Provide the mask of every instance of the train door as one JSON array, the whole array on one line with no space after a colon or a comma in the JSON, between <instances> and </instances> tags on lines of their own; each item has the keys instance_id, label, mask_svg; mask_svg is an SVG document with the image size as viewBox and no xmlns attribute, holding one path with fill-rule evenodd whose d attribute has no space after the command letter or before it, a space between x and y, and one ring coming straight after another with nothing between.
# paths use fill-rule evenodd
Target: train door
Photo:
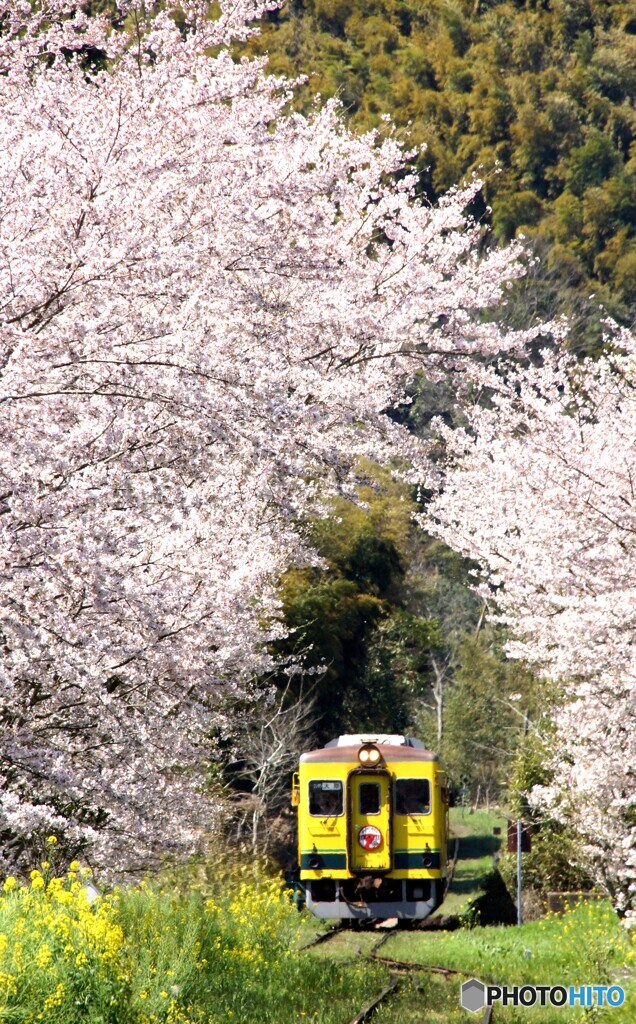
<instances>
[{"instance_id":1,"label":"train door","mask_svg":"<svg viewBox=\"0 0 636 1024\"><path fill-rule=\"evenodd\" d=\"M349 778L349 838L350 872L357 873L363 871L387 871L391 869L391 792L390 777L387 772L377 771L372 773L353 771Z\"/></svg>"}]
</instances>

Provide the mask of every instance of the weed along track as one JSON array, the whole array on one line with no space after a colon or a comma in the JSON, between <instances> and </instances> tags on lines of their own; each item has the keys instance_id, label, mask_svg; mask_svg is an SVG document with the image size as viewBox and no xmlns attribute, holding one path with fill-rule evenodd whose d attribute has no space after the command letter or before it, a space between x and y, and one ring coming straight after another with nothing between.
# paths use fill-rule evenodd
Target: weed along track
<instances>
[{"instance_id":1,"label":"weed along track","mask_svg":"<svg viewBox=\"0 0 636 1024\"><path fill-rule=\"evenodd\" d=\"M371 1018L377 1008L395 994L403 979L399 970L392 971L389 983L385 985L379 993L366 1003L354 1017L347 1024L363 1024ZM365 959L382 963L394 963L379 956L377 952L397 930L397 924L393 927L387 929L371 947Z\"/></svg>"},{"instance_id":2,"label":"weed along track","mask_svg":"<svg viewBox=\"0 0 636 1024\"><path fill-rule=\"evenodd\" d=\"M371 953L366 959L381 963L389 968L391 973L389 983L385 985L377 995L367 1002L355 1016L347 1024L361 1024L371 1019L379 1007L407 987L407 982L414 990L419 990L420 986L415 979L418 972L427 972L449 977L461 973L445 967L423 965L405 962L386 957L380 957Z\"/></svg>"},{"instance_id":3,"label":"weed along track","mask_svg":"<svg viewBox=\"0 0 636 1024\"><path fill-rule=\"evenodd\" d=\"M312 953L318 947L324 947L317 955L330 956L343 967L355 963L367 962L387 969L390 977L375 994L367 998L362 1006L345 1024L362 1024L376 1018L393 999L399 998L411 1005L414 995L421 1003L425 987L421 982L421 975L437 976L442 979L461 978L469 976L457 969L436 964L425 964L384 955L384 948L390 940L405 933L396 925L388 927L377 937L377 926L371 925L355 930L340 926L330 928L302 946L299 951ZM431 992L430 1009L434 1009L435 993ZM329 951L324 950L325 945L330 946Z\"/></svg>"},{"instance_id":4,"label":"weed along track","mask_svg":"<svg viewBox=\"0 0 636 1024\"><path fill-rule=\"evenodd\" d=\"M403 960L379 954L378 949L399 930L395 928L386 933L369 951L362 959L385 966L390 972L390 981L384 985L377 995L371 998L347 1024L362 1024L375 1018L378 1012L393 999L401 998L406 1006L413 1010L413 1000L417 999L420 1011L437 1009L439 992L421 984L421 975L427 975L439 978L447 996L450 995L443 980L461 979L468 978L471 974L457 969L437 964L426 964ZM488 1024L493 1020L492 1007L487 1007L484 1011L484 1016L478 1020L477 1024ZM401 1010L397 1010L395 1017L391 1016L390 1020L401 1020ZM455 1001L454 991L450 998Z\"/></svg>"},{"instance_id":5,"label":"weed along track","mask_svg":"<svg viewBox=\"0 0 636 1024\"><path fill-rule=\"evenodd\" d=\"M327 942L340 932L342 931L342 925L339 923L323 932L318 934L313 938L299 947L298 952L302 952Z\"/></svg>"},{"instance_id":6,"label":"weed along track","mask_svg":"<svg viewBox=\"0 0 636 1024\"><path fill-rule=\"evenodd\" d=\"M455 969L442 966L420 964L408 961L402 961L386 957L380 957L375 954L371 954L370 958L389 967L393 970L402 971L408 973L420 971L447 976L470 976L464 972L461 972Z\"/></svg>"},{"instance_id":7,"label":"weed along track","mask_svg":"<svg viewBox=\"0 0 636 1024\"><path fill-rule=\"evenodd\" d=\"M365 1024L371 1017L378 1006L394 993L400 983L400 979L396 976L393 976L389 984L383 988L381 992L364 1006L347 1024Z\"/></svg>"}]
</instances>

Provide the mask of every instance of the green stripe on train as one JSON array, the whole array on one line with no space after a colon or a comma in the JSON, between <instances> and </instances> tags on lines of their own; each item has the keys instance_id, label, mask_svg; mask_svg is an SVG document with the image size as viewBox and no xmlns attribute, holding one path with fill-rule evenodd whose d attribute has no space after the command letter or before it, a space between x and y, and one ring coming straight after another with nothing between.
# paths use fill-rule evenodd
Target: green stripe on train
<instances>
[{"instance_id":1,"label":"green stripe on train","mask_svg":"<svg viewBox=\"0 0 636 1024\"><path fill-rule=\"evenodd\" d=\"M440 869L440 850L421 850L419 851L395 851L394 856L394 869L421 868L436 870Z\"/></svg>"},{"instance_id":2,"label":"green stripe on train","mask_svg":"<svg viewBox=\"0 0 636 1024\"><path fill-rule=\"evenodd\" d=\"M301 870L319 870L324 868L339 869L346 869L346 853L342 851L333 852L335 851L325 852L316 851L304 852L301 853L300 866Z\"/></svg>"}]
</instances>

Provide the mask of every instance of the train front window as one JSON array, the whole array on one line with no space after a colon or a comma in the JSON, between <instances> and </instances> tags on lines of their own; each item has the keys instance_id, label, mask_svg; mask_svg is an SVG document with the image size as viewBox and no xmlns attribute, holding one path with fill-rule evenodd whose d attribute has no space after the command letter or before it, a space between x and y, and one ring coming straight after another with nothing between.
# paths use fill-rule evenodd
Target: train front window
<instances>
[{"instance_id":1,"label":"train front window","mask_svg":"<svg viewBox=\"0 0 636 1024\"><path fill-rule=\"evenodd\" d=\"M430 785L427 779L398 779L395 785L395 809L397 814L404 815L420 815L430 813Z\"/></svg>"},{"instance_id":2,"label":"train front window","mask_svg":"<svg viewBox=\"0 0 636 1024\"><path fill-rule=\"evenodd\" d=\"M371 783L361 783L359 787L359 812L364 815L377 814L380 812L380 787L378 783L373 782Z\"/></svg>"},{"instance_id":3,"label":"train front window","mask_svg":"<svg viewBox=\"0 0 636 1024\"><path fill-rule=\"evenodd\" d=\"M309 784L309 811L311 815L325 817L343 814L343 786L341 781L335 780L311 780Z\"/></svg>"}]
</instances>

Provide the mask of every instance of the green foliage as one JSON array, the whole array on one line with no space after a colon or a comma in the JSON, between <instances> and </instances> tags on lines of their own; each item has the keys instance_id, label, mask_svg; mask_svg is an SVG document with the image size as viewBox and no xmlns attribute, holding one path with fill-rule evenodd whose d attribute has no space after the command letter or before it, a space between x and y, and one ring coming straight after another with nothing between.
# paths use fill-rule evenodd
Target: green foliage
<instances>
[{"instance_id":1,"label":"green foliage","mask_svg":"<svg viewBox=\"0 0 636 1024\"><path fill-rule=\"evenodd\" d=\"M359 490L360 505L340 498L333 502L333 515L310 525L311 540L326 563L325 568L307 567L288 571L280 584L285 620L291 635L277 646L278 655L297 658L305 668L317 670L313 692L320 717L317 730L319 741L324 741L346 729L381 728L398 731L408 725L409 713L405 701L406 688L392 659L405 629L401 600L406 544L413 527L412 518L415 506L406 487L393 480L389 472L371 464L363 468L368 476ZM432 625L426 638L437 636Z\"/></svg>"},{"instance_id":2,"label":"green foliage","mask_svg":"<svg viewBox=\"0 0 636 1024\"><path fill-rule=\"evenodd\" d=\"M411 731L413 695L420 693L430 674L430 653L442 643L437 621L419 618L400 608L395 608L381 621L370 640L367 650L365 669L354 685L348 687L342 709L342 722L344 731L377 730L402 733Z\"/></svg>"},{"instance_id":3,"label":"green foliage","mask_svg":"<svg viewBox=\"0 0 636 1024\"><path fill-rule=\"evenodd\" d=\"M473 799L478 793L487 802L497 799L508 783L511 764L515 757L520 743L529 726L530 718L539 715L540 697L540 684L532 674L519 663L506 661L497 645L495 635L487 628L475 636L467 636L460 644L457 651L453 685L449 688L444 717L444 729L441 753L452 783L457 790L462 782L467 784Z\"/></svg>"},{"instance_id":4,"label":"green foliage","mask_svg":"<svg viewBox=\"0 0 636 1024\"><path fill-rule=\"evenodd\" d=\"M376 641L379 649L387 656L395 673L399 675L406 692L416 693L420 690L422 677L430 674L430 652L442 647L443 641L437 620L419 618L407 610L398 609L378 626Z\"/></svg>"},{"instance_id":5,"label":"green foliage","mask_svg":"<svg viewBox=\"0 0 636 1024\"><path fill-rule=\"evenodd\" d=\"M612 175L618 161L618 155L610 139L596 128L592 128L589 133L584 144L571 150L568 158L564 161L565 173L565 185L574 195L580 198L584 195L588 188L593 188L599 186Z\"/></svg>"},{"instance_id":6,"label":"green foliage","mask_svg":"<svg viewBox=\"0 0 636 1024\"><path fill-rule=\"evenodd\" d=\"M485 200L492 209L490 221L495 239L505 241L522 231L533 247L555 249L546 264L543 285L547 301L575 317L592 292L617 317L631 320L636 314L635 281L636 218L634 214L636 115L636 36L631 5L600 0L557 0L550 4L521 4L505 0L432 0L424 6L411 0L293 0L264 20L263 34L246 44L250 52L269 53L273 71L309 75L295 102L307 110L315 93L340 96L355 128L384 130L381 114L389 113L406 141L429 147L418 163L423 189L430 200L475 171L485 179ZM598 324L574 341L583 351L598 344ZM486 208L475 211L488 220Z\"/></svg>"},{"instance_id":7,"label":"green foliage","mask_svg":"<svg viewBox=\"0 0 636 1024\"><path fill-rule=\"evenodd\" d=\"M334 503L334 515L311 525L311 540L327 563L325 568L306 567L289 571L280 583L284 612L290 634L276 649L283 658L297 658L306 669L321 670L315 675L312 691L320 717L316 737L320 743L341 732L379 729L396 733L416 731L432 749L438 749L438 713L430 711L434 703L433 684L441 665L448 678L449 710L447 752L452 770L458 779L469 763L471 780L477 747L460 738L469 686L475 689L475 715L483 717L483 745L492 746L486 736L491 729L493 692L512 687L511 675L524 671L502 666L502 654L493 645L482 666L469 652L471 639L483 616L483 602L468 588L470 563L438 541L426 536L412 519L418 507L403 485L396 483L385 469L367 466L368 483L360 489L361 505L340 499ZM502 777L500 751L492 750L500 781ZM484 684L482 669L493 678ZM423 394L427 393L426 381L420 383ZM513 732L519 734L518 715Z\"/></svg>"},{"instance_id":8,"label":"green foliage","mask_svg":"<svg viewBox=\"0 0 636 1024\"><path fill-rule=\"evenodd\" d=\"M533 822L531 851L523 855L523 888L534 889L539 892L588 890L594 887L592 876L586 866L576 834L563 822L557 821L532 807L527 800L533 786L547 786L552 782L553 774L550 766L553 759L549 732L546 728L542 736L533 731L527 735L512 766L509 789L509 801L512 815ZM516 856L504 853L499 864L502 875L509 886L514 887L516 875Z\"/></svg>"},{"instance_id":9,"label":"green foliage","mask_svg":"<svg viewBox=\"0 0 636 1024\"><path fill-rule=\"evenodd\" d=\"M513 815L524 819L537 818L539 814L529 805L528 796L534 786L547 786L552 782L553 776L551 765L553 755L547 730L542 735L534 731L525 736L524 741L511 768L509 791L509 805Z\"/></svg>"},{"instance_id":10,"label":"green foliage","mask_svg":"<svg viewBox=\"0 0 636 1024\"><path fill-rule=\"evenodd\" d=\"M471 928L492 925L506 925L515 924L517 919L516 906L511 897L509 888L498 870L493 870L484 881L484 891L469 903L461 917L462 927Z\"/></svg>"},{"instance_id":11,"label":"green foliage","mask_svg":"<svg viewBox=\"0 0 636 1024\"><path fill-rule=\"evenodd\" d=\"M483 629L484 604L469 588L471 563L438 541L428 537L411 521L417 506L401 484L376 467L367 467L370 482L361 491L365 506L338 500L332 517L312 525L312 538L327 567L294 569L285 575L281 588L286 622L292 633L278 648L279 655L297 658L307 668L323 670L314 678L313 693L318 713L317 742L322 742L340 733L373 730L402 733L415 732L431 749L439 749L457 792L465 778L471 794L487 801L496 800L506 787L510 767L530 718L539 718L543 711L543 686L521 665L505 661L494 631ZM428 394L426 382L420 382L422 393Z\"/></svg>"},{"instance_id":12,"label":"green foliage","mask_svg":"<svg viewBox=\"0 0 636 1024\"><path fill-rule=\"evenodd\" d=\"M543 894L552 891L588 891L594 888L594 882L590 873L581 862L580 852L575 837L563 826L556 823L549 825L547 823L532 833L532 850L523 856L523 889L533 889ZM503 853L499 866L501 875L512 892L516 884L516 854Z\"/></svg>"},{"instance_id":13,"label":"green foliage","mask_svg":"<svg viewBox=\"0 0 636 1024\"><path fill-rule=\"evenodd\" d=\"M336 574L309 569L300 569L287 573L282 585L283 605L287 624L292 630L291 637L279 644L277 653L300 658L304 667L323 670L316 679L315 690L319 709L321 713L320 732L321 739L328 739L339 727L345 691L362 673L366 656L366 643L383 611L383 604L376 596L360 591L356 583Z\"/></svg>"}]
</instances>

